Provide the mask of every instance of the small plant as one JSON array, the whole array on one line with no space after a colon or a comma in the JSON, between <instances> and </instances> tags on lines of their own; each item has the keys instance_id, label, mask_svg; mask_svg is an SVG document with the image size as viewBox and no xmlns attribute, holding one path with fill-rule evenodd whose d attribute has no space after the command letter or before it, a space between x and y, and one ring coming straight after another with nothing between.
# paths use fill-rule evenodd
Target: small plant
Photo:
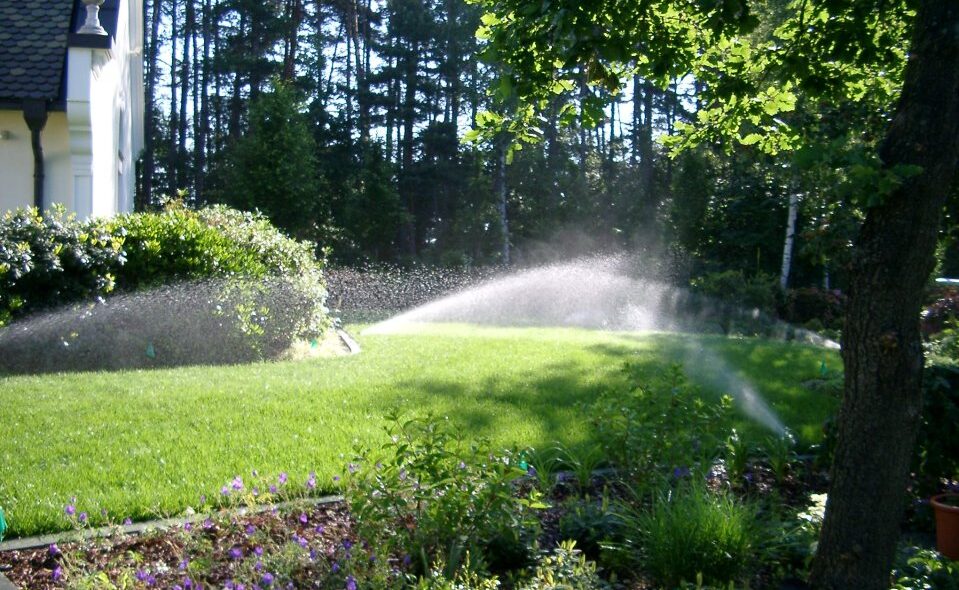
<instances>
[{"instance_id":1,"label":"small plant","mask_svg":"<svg viewBox=\"0 0 959 590\"><path fill-rule=\"evenodd\" d=\"M657 497L647 512L641 514L634 522L641 540L643 565L647 573L660 585L672 588L683 582L695 581L699 575L709 584L724 584L741 579L748 571L750 564L754 562L759 531L755 509L729 495L710 493L703 485L690 484Z\"/></svg>"},{"instance_id":2,"label":"small plant","mask_svg":"<svg viewBox=\"0 0 959 590\"><path fill-rule=\"evenodd\" d=\"M559 462L571 471L575 481L577 489L582 497L589 493L595 472L604 461L603 451L596 447L590 447L578 452L559 445Z\"/></svg>"},{"instance_id":3,"label":"small plant","mask_svg":"<svg viewBox=\"0 0 959 590\"><path fill-rule=\"evenodd\" d=\"M725 463L728 479L731 485L738 486L743 482L748 468L751 455L753 451L753 447L743 438L739 434L736 429L732 429L730 435L726 440L724 445L725 451Z\"/></svg>"},{"instance_id":4,"label":"small plant","mask_svg":"<svg viewBox=\"0 0 959 590\"><path fill-rule=\"evenodd\" d=\"M959 590L959 562L952 561L944 557L935 551L914 547L908 547L900 555L893 573L894 583L891 590L924 590L928 589L943 590Z\"/></svg>"},{"instance_id":5,"label":"small plant","mask_svg":"<svg viewBox=\"0 0 959 590\"><path fill-rule=\"evenodd\" d=\"M390 441L375 452L360 447L346 471L344 494L355 519L359 537L381 555L402 555L415 573L427 573L436 562L445 564L444 576L452 580L463 564L467 553L473 556L474 563L488 563L493 570L507 570L526 565L537 524L530 510L542 506L536 493L530 498L518 498L514 492L513 480L526 475L513 454L497 455L491 454L485 443L464 444L454 436L454 431L447 421L439 421L432 417L406 419L394 413L388 416Z\"/></svg>"},{"instance_id":6,"label":"small plant","mask_svg":"<svg viewBox=\"0 0 959 590\"><path fill-rule=\"evenodd\" d=\"M557 482L557 476L562 463L560 457L562 451L560 447L553 447L541 451L535 449L531 449L527 451L528 462L527 473L535 479L538 488L540 492L547 494L553 489Z\"/></svg>"},{"instance_id":7,"label":"small plant","mask_svg":"<svg viewBox=\"0 0 959 590\"><path fill-rule=\"evenodd\" d=\"M567 505L564 513L560 520L559 527L562 538L575 541L587 557L594 559L599 559L602 544L618 540L623 524L623 520L615 505L610 502L608 496L604 494L601 499L585 498L572 501Z\"/></svg>"},{"instance_id":8,"label":"small plant","mask_svg":"<svg viewBox=\"0 0 959 590\"><path fill-rule=\"evenodd\" d=\"M573 541L564 541L550 554L545 555L540 561L535 570L533 578L530 582L522 586L522 590L557 590L561 589L576 590L604 590L610 586L598 575L595 563L588 561Z\"/></svg>"},{"instance_id":9,"label":"small plant","mask_svg":"<svg viewBox=\"0 0 959 590\"><path fill-rule=\"evenodd\" d=\"M792 464L796 460L795 447L795 437L787 430L777 436L771 436L767 438L762 448L767 462L775 477L777 484L782 484Z\"/></svg>"}]
</instances>

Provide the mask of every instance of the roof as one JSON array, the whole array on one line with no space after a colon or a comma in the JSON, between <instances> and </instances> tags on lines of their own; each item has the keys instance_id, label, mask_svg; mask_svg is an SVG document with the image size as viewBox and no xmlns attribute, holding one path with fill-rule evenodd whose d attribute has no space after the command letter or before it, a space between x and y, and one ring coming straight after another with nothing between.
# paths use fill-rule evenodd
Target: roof
<instances>
[{"instance_id":1,"label":"roof","mask_svg":"<svg viewBox=\"0 0 959 590\"><path fill-rule=\"evenodd\" d=\"M70 34L83 24L86 13L81 0L0 0L0 100L0 109L3 103L16 104L26 99L39 99L58 103L63 101L64 72L68 45L97 46L84 43L84 39L97 36ZM113 37L116 32L118 0L107 0L100 12L101 23Z\"/></svg>"}]
</instances>

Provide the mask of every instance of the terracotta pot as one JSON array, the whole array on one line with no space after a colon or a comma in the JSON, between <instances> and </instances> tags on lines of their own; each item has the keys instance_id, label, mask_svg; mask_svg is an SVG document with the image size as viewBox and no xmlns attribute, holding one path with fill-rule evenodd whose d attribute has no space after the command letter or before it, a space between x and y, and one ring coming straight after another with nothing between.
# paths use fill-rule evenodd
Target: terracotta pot
<instances>
[{"instance_id":1,"label":"terracotta pot","mask_svg":"<svg viewBox=\"0 0 959 590\"><path fill-rule=\"evenodd\" d=\"M936 524L937 548L940 553L952 560L959 560L959 494L953 493L947 493L931 497L931 504L934 508Z\"/></svg>"}]
</instances>

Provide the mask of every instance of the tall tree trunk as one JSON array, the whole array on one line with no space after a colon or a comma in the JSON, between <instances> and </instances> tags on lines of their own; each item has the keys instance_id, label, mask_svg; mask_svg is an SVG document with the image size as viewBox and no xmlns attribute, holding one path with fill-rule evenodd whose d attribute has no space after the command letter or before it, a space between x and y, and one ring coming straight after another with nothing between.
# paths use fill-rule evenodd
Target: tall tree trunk
<instances>
[{"instance_id":1,"label":"tall tree trunk","mask_svg":"<svg viewBox=\"0 0 959 590\"><path fill-rule=\"evenodd\" d=\"M203 53L200 83L194 90L200 94L200 107L199 123L196 133L196 143L195 148L196 158L195 165L196 181L196 198L202 202L206 202L205 191L207 142L210 131L210 114L208 90L209 86L212 25L212 13L211 0L203 0L202 11L202 25Z\"/></svg>"},{"instance_id":2,"label":"tall tree trunk","mask_svg":"<svg viewBox=\"0 0 959 590\"><path fill-rule=\"evenodd\" d=\"M494 180L494 190L496 194L497 212L498 212L501 236L501 262L508 266L511 262L511 254L507 202L508 193L506 179L506 155L509 142L502 138L498 143L495 151L496 159L496 164Z\"/></svg>"},{"instance_id":3,"label":"tall tree trunk","mask_svg":"<svg viewBox=\"0 0 959 590\"><path fill-rule=\"evenodd\" d=\"M797 215L798 217L799 193L793 189L790 194L788 208L786 233L785 237L780 278L780 288L785 291L787 287L791 269L792 258L794 246Z\"/></svg>"},{"instance_id":4,"label":"tall tree trunk","mask_svg":"<svg viewBox=\"0 0 959 590\"><path fill-rule=\"evenodd\" d=\"M157 75L157 68L159 52L159 30L162 0L153 0L150 21L150 35L146 68L145 109L146 107L145 124L143 178L141 199L136 208L141 211L154 203L153 194L153 183L156 165L155 148L156 123L155 110Z\"/></svg>"},{"instance_id":5,"label":"tall tree trunk","mask_svg":"<svg viewBox=\"0 0 959 590\"><path fill-rule=\"evenodd\" d=\"M171 93L167 163L167 183L168 197L176 197L178 187L177 182L177 154L178 150L177 133L179 129L178 118L178 94L177 45L178 33L177 16L178 4L177 0L171 0L171 27L170 86Z\"/></svg>"},{"instance_id":6,"label":"tall tree trunk","mask_svg":"<svg viewBox=\"0 0 959 590\"><path fill-rule=\"evenodd\" d=\"M195 0L185 0L185 19L181 65L180 104L178 126L177 153L177 188L187 188L187 153L186 148L188 115L187 110L189 95L191 64L191 40L195 26Z\"/></svg>"},{"instance_id":7,"label":"tall tree trunk","mask_svg":"<svg viewBox=\"0 0 959 590\"><path fill-rule=\"evenodd\" d=\"M911 458L921 409L922 352L919 325L923 288L934 265L934 254L940 212L952 185L959 158L959 28L959 4L953 0L921 0L915 22L911 49L897 111L879 153L886 170L899 165L921 166L922 172L904 182L877 206L869 209L857 242L844 333L845 393L840 415L839 432L825 519L811 575L814 588L884 590L889 587L889 576L898 537Z\"/></svg>"}]
</instances>

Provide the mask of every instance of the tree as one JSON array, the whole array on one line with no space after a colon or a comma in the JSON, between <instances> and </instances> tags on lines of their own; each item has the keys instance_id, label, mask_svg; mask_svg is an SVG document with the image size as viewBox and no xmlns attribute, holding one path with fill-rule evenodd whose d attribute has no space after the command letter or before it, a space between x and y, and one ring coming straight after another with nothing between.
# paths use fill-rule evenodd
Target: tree
<instances>
[{"instance_id":1,"label":"tree","mask_svg":"<svg viewBox=\"0 0 959 590\"><path fill-rule=\"evenodd\" d=\"M278 227L301 239L318 239L317 231L329 220L329 205L324 195L322 180L318 173L315 144L295 90L278 81L271 92L263 93L254 101L249 113L249 130L227 150L220 175L224 178L214 199L244 210L261 210Z\"/></svg>"},{"instance_id":2,"label":"tree","mask_svg":"<svg viewBox=\"0 0 959 590\"><path fill-rule=\"evenodd\" d=\"M537 107L544 108L553 94L582 79L616 90L633 71L664 85L671 79L691 73L703 89L705 106L696 125L686 125L673 145L679 149L716 137L758 147L771 154L796 147L801 137L782 114L793 111L798 93L822 100L875 101L895 110L875 159L856 173L858 195L867 213L856 243L843 346L846 381L827 512L811 581L816 588L887 588L921 402L922 355L918 323L923 288L932 269L940 211L953 184L959 152L959 8L955 0L919 0L915 15L906 2L835 0L808 0L791 4L785 22L776 29L774 42L762 43L747 36L758 24L748 1L693 3L667 0L582 3L571 0L483 0L487 11L481 35L488 39L506 74L502 83L532 108L518 111L518 117L490 126L490 135L508 127L519 137L532 137Z\"/></svg>"}]
</instances>

